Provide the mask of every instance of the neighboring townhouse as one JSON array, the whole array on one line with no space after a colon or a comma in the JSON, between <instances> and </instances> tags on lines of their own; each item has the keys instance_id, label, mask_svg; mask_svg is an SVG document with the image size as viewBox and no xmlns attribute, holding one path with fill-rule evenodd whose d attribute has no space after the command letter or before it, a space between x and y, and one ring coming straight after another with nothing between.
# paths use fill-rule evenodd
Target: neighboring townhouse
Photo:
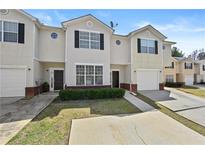
<instances>
[{"instance_id":1,"label":"neighboring townhouse","mask_svg":"<svg viewBox=\"0 0 205 154\"><path fill-rule=\"evenodd\" d=\"M204 83L205 81L205 60L199 60L195 62L195 82L198 83Z\"/></svg>"},{"instance_id":2,"label":"neighboring townhouse","mask_svg":"<svg viewBox=\"0 0 205 154\"><path fill-rule=\"evenodd\" d=\"M165 66L164 71L164 78L165 82L183 82L187 85L192 85L198 83L204 83L205 81L205 60L194 60L190 57L186 58L187 57L172 57L171 66Z\"/></svg>"},{"instance_id":3,"label":"neighboring townhouse","mask_svg":"<svg viewBox=\"0 0 205 154\"><path fill-rule=\"evenodd\" d=\"M1 10L0 23L0 55L1 59L0 64L0 97L23 96L32 96L38 94L41 88L42 82L48 82L50 86L50 91L66 88L110 87L120 87L135 92L138 90L158 90L163 89L164 77L164 68L167 66L172 66L171 47L174 43L167 41L165 36L150 25L144 27L129 33L128 35L118 35L113 33L113 29L108 26L93 16L88 15L62 22L62 27L54 27L43 25L34 17L21 10Z\"/></svg>"}]
</instances>

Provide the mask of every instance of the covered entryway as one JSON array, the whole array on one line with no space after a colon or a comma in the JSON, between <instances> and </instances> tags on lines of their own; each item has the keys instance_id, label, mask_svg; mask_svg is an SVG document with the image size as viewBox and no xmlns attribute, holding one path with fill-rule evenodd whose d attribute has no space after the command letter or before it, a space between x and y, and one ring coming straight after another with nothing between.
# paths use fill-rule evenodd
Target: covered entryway
<instances>
[{"instance_id":1,"label":"covered entryway","mask_svg":"<svg viewBox=\"0 0 205 154\"><path fill-rule=\"evenodd\" d=\"M112 71L112 87L115 88L119 88L119 71Z\"/></svg>"},{"instance_id":2,"label":"covered entryway","mask_svg":"<svg viewBox=\"0 0 205 154\"><path fill-rule=\"evenodd\" d=\"M194 79L193 75L185 75L185 84L188 85L193 85Z\"/></svg>"},{"instance_id":3,"label":"covered entryway","mask_svg":"<svg viewBox=\"0 0 205 154\"><path fill-rule=\"evenodd\" d=\"M0 68L0 97L12 97L21 96L25 96L26 78L26 71L25 67L20 67L18 68Z\"/></svg>"},{"instance_id":4,"label":"covered entryway","mask_svg":"<svg viewBox=\"0 0 205 154\"><path fill-rule=\"evenodd\" d=\"M145 70L138 70L137 73L137 84L138 90L159 90L159 70L149 70L143 69Z\"/></svg>"}]
</instances>

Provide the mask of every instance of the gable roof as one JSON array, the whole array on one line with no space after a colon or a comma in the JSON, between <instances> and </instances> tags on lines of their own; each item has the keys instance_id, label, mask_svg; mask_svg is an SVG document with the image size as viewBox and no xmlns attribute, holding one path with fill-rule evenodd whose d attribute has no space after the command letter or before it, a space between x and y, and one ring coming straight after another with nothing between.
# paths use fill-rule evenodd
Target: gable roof
<instances>
[{"instance_id":1,"label":"gable roof","mask_svg":"<svg viewBox=\"0 0 205 154\"><path fill-rule=\"evenodd\" d=\"M151 25L147 25L147 26L142 27L129 33L128 36L130 36L145 30L148 29L153 30L153 32L154 32L160 36L161 38L166 39L167 37L160 32Z\"/></svg>"},{"instance_id":2,"label":"gable roof","mask_svg":"<svg viewBox=\"0 0 205 154\"><path fill-rule=\"evenodd\" d=\"M173 57L178 61L195 61L190 57Z\"/></svg>"},{"instance_id":3,"label":"gable roof","mask_svg":"<svg viewBox=\"0 0 205 154\"><path fill-rule=\"evenodd\" d=\"M89 14L75 18L65 21L61 22L61 24L64 28L65 26L65 25L75 22L79 21L83 19L90 18L96 21L101 24L108 29L113 32L113 29L109 26L97 18L91 14Z\"/></svg>"}]
</instances>

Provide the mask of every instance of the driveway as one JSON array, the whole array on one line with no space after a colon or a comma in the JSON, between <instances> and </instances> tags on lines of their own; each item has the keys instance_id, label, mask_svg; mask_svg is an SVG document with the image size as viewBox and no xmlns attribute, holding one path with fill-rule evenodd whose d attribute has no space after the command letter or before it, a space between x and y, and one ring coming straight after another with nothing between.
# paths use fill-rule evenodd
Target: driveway
<instances>
[{"instance_id":1,"label":"driveway","mask_svg":"<svg viewBox=\"0 0 205 154\"><path fill-rule=\"evenodd\" d=\"M205 137L190 129L173 119L157 110L153 110L155 111L150 111L143 113L129 115L123 116L105 116L92 118L80 119L76 119L72 120L71 132L70 135L69 144L79 145L86 144L92 145L95 144L140 144L205 144Z\"/></svg>"},{"instance_id":2,"label":"driveway","mask_svg":"<svg viewBox=\"0 0 205 154\"><path fill-rule=\"evenodd\" d=\"M5 144L13 137L28 123L46 107L56 98L57 94L53 93L46 93L34 97L31 99L23 99L16 97L18 98L1 98L0 107L1 105L0 120L0 144Z\"/></svg>"},{"instance_id":3,"label":"driveway","mask_svg":"<svg viewBox=\"0 0 205 154\"><path fill-rule=\"evenodd\" d=\"M167 90L161 91L141 91L139 92L146 96L160 104L183 116L203 126L205 126L205 99L189 94L182 92L173 88L164 88Z\"/></svg>"}]
</instances>

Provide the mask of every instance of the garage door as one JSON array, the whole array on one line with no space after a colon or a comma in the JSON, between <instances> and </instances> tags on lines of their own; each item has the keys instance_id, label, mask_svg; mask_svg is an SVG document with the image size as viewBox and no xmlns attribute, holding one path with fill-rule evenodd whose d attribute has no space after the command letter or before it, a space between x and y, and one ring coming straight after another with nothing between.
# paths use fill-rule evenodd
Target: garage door
<instances>
[{"instance_id":1,"label":"garage door","mask_svg":"<svg viewBox=\"0 0 205 154\"><path fill-rule=\"evenodd\" d=\"M153 70L139 70L141 71L137 71L137 86L138 90L159 90L159 71Z\"/></svg>"},{"instance_id":2,"label":"garage door","mask_svg":"<svg viewBox=\"0 0 205 154\"><path fill-rule=\"evenodd\" d=\"M185 78L185 84L188 85L193 85L194 79L193 75L186 75Z\"/></svg>"},{"instance_id":3,"label":"garage door","mask_svg":"<svg viewBox=\"0 0 205 154\"><path fill-rule=\"evenodd\" d=\"M25 69L23 68L0 68L0 84L1 88L0 93L0 97L10 97L21 96L25 96L26 77L25 73Z\"/></svg>"}]
</instances>

